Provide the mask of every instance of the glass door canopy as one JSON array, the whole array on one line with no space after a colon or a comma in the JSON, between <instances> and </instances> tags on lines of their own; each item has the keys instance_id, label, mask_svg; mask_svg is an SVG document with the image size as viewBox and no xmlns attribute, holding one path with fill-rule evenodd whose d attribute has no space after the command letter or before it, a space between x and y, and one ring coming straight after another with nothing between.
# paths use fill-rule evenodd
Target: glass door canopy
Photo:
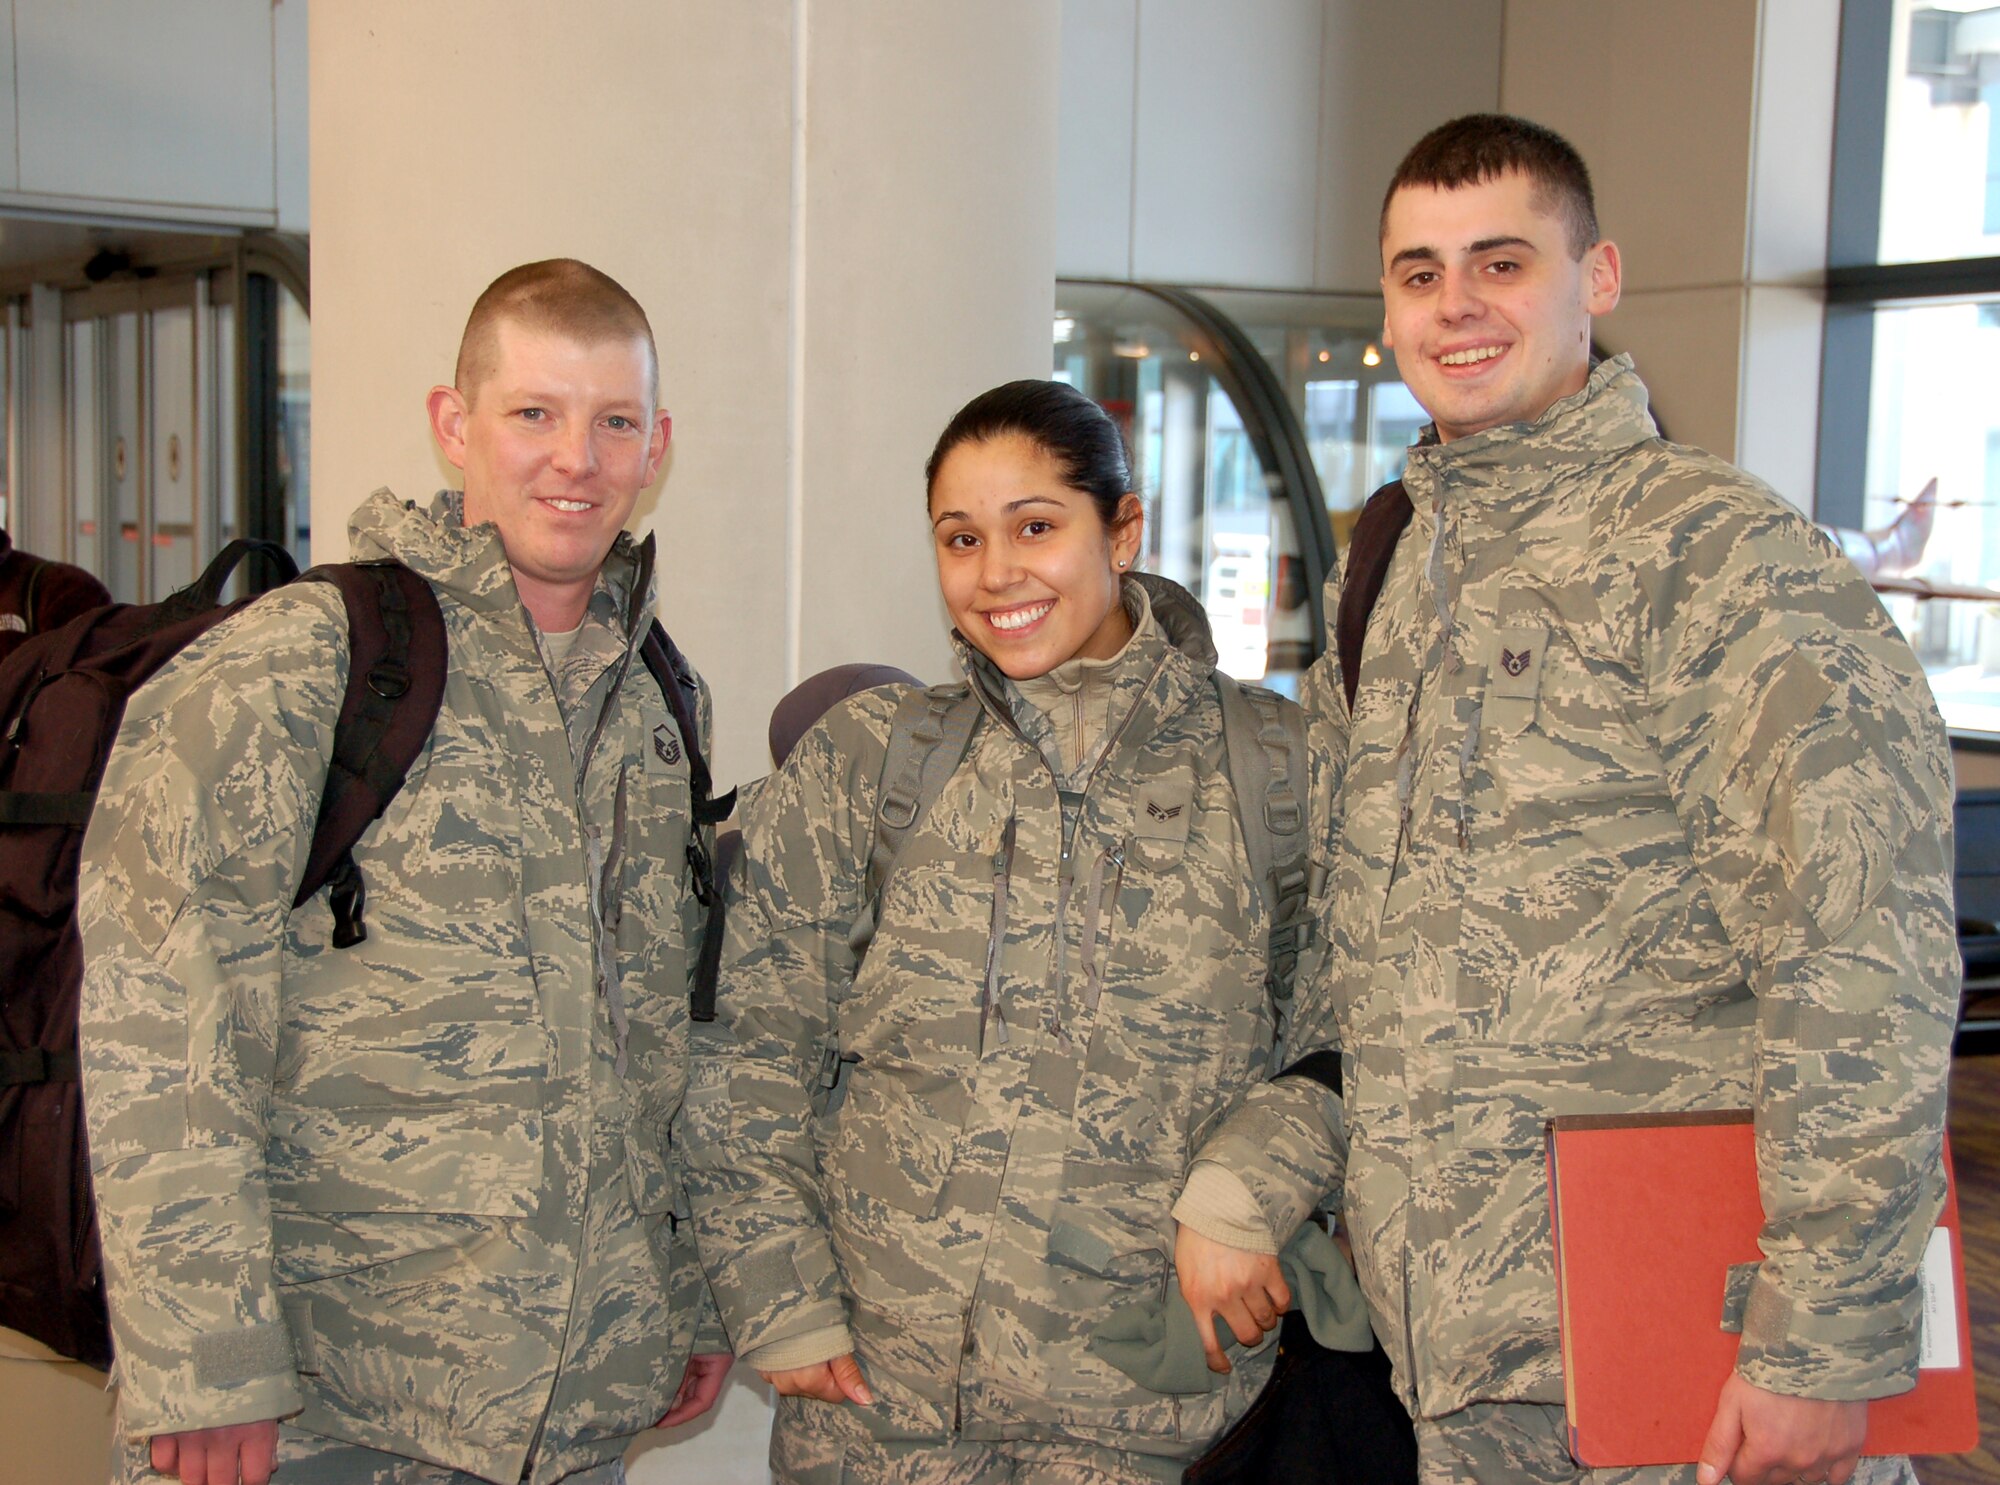
<instances>
[{"instance_id":1,"label":"glass door canopy","mask_svg":"<svg viewBox=\"0 0 2000 1485\"><path fill-rule=\"evenodd\" d=\"M1381 309L1376 297L1230 290L1205 291L1108 281L1061 280L1057 284L1053 374L1104 404L1125 431L1147 520L1143 565L1189 588L1210 614L1223 671L1295 695L1299 677L1324 646L1322 586L1367 494L1402 472L1404 450L1427 421L1379 345Z\"/></svg>"}]
</instances>

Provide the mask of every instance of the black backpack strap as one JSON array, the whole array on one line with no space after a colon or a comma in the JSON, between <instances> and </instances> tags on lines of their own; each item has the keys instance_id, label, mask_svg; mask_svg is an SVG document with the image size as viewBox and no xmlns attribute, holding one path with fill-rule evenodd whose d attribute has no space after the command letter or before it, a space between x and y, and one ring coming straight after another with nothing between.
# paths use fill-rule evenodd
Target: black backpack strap
<instances>
[{"instance_id":1,"label":"black backpack strap","mask_svg":"<svg viewBox=\"0 0 2000 1485\"><path fill-rule=\"evenodd\" d=\"M1350 714L1355 702L1367 623L1381 591L1398 542L1413 516L1413 509L1401 479L1379 488L1365 504L1351 534L1335 622L1335 643Z\"/></svg>"},{"instance_id":2,"label":"black backpack strap","mask_svg":"<svg viewBox=\"0 0 2000 1485\"><path fill-rule=\"evenodd\" d=\"M249 555L263 556L279 575L279 585L295 580L300 573L291 554L282 544L259 539L239 538L226 544L193 583L171 594L157 606L153 628L161 628L220 606L222 592L237 566Z\"/></svg>"},{"instance_id":3,"label":"black backpack strap","mask_svg":"<svg viewBox=\"0 0 2000 1485\"><path fill-rule=\"evenodd\" d=\"M0 1091L10 1087L35 1085L50 1082L75 1082L80 1080L80 1053L74 1048L64 1051L50 1052L38 1046L17 1050L0 1050ZM68 1029L73 1038L74 1026Z\"/></svg>"},{"instance_id":4,"label":"black backpack strap","mask_svg":"<svg viewBox=\"0 0 2000 1485\"><path fill-rule=\"evenodd\" d=\"M1307 828L1308 757L1304 714L1297 705L1264 688L1246 685L1216 670L1211 675L1220 705L1226 761L1236 796L1253 878L1269 912L1266 983L1279 1014L1281 1033L1292 992L1298 957L1311 935L1307 911L1311 874L1309 832Z\"/></svg>"},{"instance_id":5,"label":"black backpack strap","mask_svg":"<svg viewBox=\"0 0 2000 1485\"><path fill-rule=\"evenodd\" d=\"M37 612L41 580L49 565L48 560L23 553L17 553L27 559L30 564L24 590L22 619L26 627L26 633L31 636L42 632Z\"/></svg>"},{"instance_id":6,"label":"black backpack strap","mask_svg":"<svg viewBox=\"0 0 2000 1485\"><path fill-rule=\"evenodd\" d=\"M692 812L687 851L692 891L706 914L690 994L690 1019L703 1023L715 1021L717 987L725 924L725 907L716 860L704 832L728 817L734 807L737 791L733 788L719 798L713 797L713 778L701 744L693 670L656 618L641 645L641 658L660 689L679 732L688 764Z\"/></svg>"},{"instance_id":7,"label":"black backpack strap","mask_svg":"<svg viewBox=\"0 0 2000 1485\"><path fill-rule=\"evenodd\" d=\"M1338 1097L1342 1092L1341 1055L1336 1049L1326 1048L1308 1054L1293 1061L1278 1073L1277 1077L1305 1077L1319 1084Z\"/></svg>"},{"instance_id":8,"label":"black backpack strap","mask_svg":"<svg viewBox=\"0 0 2000 1485\"><path fill-rule=\"evenodd\" d=\"M328 885L335 920L332 943L344 949L365 940L365 884L351 854L353 846L394 797L430 737L441 706L448 663L448 647L442 614L429 582L398 562L365 562L315 567L305 579L330 583L340 591L346 608L350 640L349 672L319 812L295 908Z\"/></svg>"},{"instance_id":9,"label":"black backpack strap","mask_svg":"<svg viewBox=\"0 0 2000 1485\"><path fill-rule=\"evenodd\" d=\"M875 829L866 870L866 906L849 933L849 945L859 959L872 940L884 888L905 840L936 799L967 754L983 708L967 683L959 682L906 691L900 698L892 722L878 782Z\"/></svg>"}]
</instances>

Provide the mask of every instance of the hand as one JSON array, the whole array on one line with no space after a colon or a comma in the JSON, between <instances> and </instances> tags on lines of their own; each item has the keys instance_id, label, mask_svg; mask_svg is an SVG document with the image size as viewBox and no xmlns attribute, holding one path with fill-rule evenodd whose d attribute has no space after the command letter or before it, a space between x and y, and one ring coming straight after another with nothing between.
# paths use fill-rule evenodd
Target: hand
<instances>
[{"instance_id":1,"label":"hand","mask_svg":"<svg viewBox=\"0 0 2000 1485\"><path fill-rule=\"evenodd\" d=\"M152 1436L151 1463L157 1473L178 1479L186 1485L268 1485L273 1471L279 1426L275 1419Z\"/></svg>"},{"instance_id":2,"label":"hand","mask_svg":"<svg viewBox=\"0 0 2000 1485\"><path fill-rule=\"evenodd\" d=\"M780 1395L810 1397L833 1403L850 1402L865 1406L873 1404L873 1396L852 1354L846 1353L829 1361L805 1367L760 1373Z\"/></svg>"},{"instance_id":3,"label":"hand","mask_svg":"<svg viewBox=\"0 0 2000 1485\"><path fill-rule=\"evenodd\" d=\"M729 1352L690 1355L676 1394L668 1410L655 1426L662 1428L674 1427L702 1416L715 1404L734 1359Z\"/></svg>"},{"instance_id":4,"label":"hand","mask_svg":"<svg viewBox=\"0 0 2000 1485\"><path fill-rule=\"evenodd\" d=\"M1214 1330L1214 1317L1219 1314L1242 1345L1253 1345L1278 1324L1282 1314L1291 1307L1291 1296L1276 1257L1222 1244L1183 1224L1178 1229L1174 1260L1181 1290L1193 1314L1211 1372L1226 1373L1232 1369Z\"/></svg>"},{"instance_id":5,"label":"hand","mask_svg":"<svg viewBox=\"0 0 2000 1485\"><path fill-rule=\"evenodd\" d=\"M1751 1384L1733 1372L1721 1393L1716 1413L1700 1455L1697 1485L1717 1485L1725 1476L1736 1485L1787 1485L1796 1481L1844 1485L1854 1474L1867 1429L1867 1403L1828 1401L1775 1394Z\"/></svg>"}]
</instances>

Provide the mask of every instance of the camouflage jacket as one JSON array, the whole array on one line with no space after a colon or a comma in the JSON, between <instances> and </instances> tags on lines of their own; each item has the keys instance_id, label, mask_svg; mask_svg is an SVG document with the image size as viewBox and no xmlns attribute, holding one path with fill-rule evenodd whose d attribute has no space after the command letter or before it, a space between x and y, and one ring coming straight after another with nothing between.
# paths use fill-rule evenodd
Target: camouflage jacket
<instances>
[{"instance_id":1,"label":"camouflage jacket","mask_svg":"<svg viewBox=\"0 0 2000 1485\"><path fill-rule=\"evenodd\" d=\"M492 526L464 530L451 494L426 513L379 492L353 519L356 558L397 557L433 583L448 628L450 665L439 722L402 789L354 852L367 884L367 940L334 950L326 892L290 911L315 817L348 662L345 611L331 586L299 583L263 599L188 649L132 699L86 839L81 913L88 960L83 1016L86 1099L115 1338L122 1427L131 1436L287 1415L312 1432L439 1462L512 1485L532 1454L536 1482L618 1453L666 1410L705 1299L688 1227L673 1221L679 1177L668 1133L685 1092L689 937L697 926L684 875L690 785L681 751L651 746L670 713L635 650L653 603L632 541L621 535L554 685ZM623 1077L611 1008L621 999L628 1018Z\"/></svg>"},{"instance_id":2,"label":"camouflage jacket","mask_svg":"<svg viewBox=\"0 0 2000 1485\"><path fill-rule=\"evenodd\" d=\"M1745 1378L1772 1391L1850 1399L1900 1392L1913 1382L1919 1316L1918 1259L1941 1199L1940 1135L1958 980L1951 878L1952 780L1944 731L1921 669L1863 579L1797 511L1732 465L1657 438L1640 381L1621 356L1536 421L1413 450L1404 482L1415 509L1370 622L1352 717L1331 654L1314 671L1306 702L1343 740L1324 978L1343 1055L1348 1140L1344 1209L1360 1274L1407 1402L1428 1417L1480 1400L1563 1401L1544 1156L1544 1121L1554 1114L1754 1107L1766 1224L1738 1360Z\"/></svg>"},{"instance_id":3,"label":"camouflage jacket","mask_svg":"<svg viewBox=\"0 0 2000 1485\"><path fill-rule=\"evenodd\" d=\"M857 1418L882 1438L1065 1438L1166 1455L1189 1454L1245 1406L1269 1373L1270 1351L1247 1358L1224 1390L1182 1399L1149 1392L1085 1348L1090 1329L1119 1306L1171 1284L1172 1205L1207 1130L1267 1070L1274 1011L1264 981L1267 916L1250 878L1227 768L1205 619L1183 594L1140 630L1114 666L1109 734L1094 766L1061 782L1052 724L991 666L961 644L966 673L987 708L965 759L901 849L858 971L849 931L865 915L878 782L897 693L875 690L848 700L810 732L752 802L731 912L720 1003L734 1053L697 1054L689 1106L692 1192L704 1261L738 1353L845 1326L825 1355L853 1348L878 1399ZM1302 1213L1322 1191L1327 1152L1277 1146L1260 1163L1298 1185ZM842 1097L830 1112L826 1091L843 1070Z\"/></svg>"}]
</instances>

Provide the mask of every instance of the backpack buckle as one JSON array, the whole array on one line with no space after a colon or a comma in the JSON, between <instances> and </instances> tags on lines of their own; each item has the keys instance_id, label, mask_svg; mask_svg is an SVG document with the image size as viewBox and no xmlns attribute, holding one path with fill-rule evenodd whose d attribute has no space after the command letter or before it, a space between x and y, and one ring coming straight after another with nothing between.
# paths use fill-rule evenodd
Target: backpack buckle
<instances>
[{"instance_id":1,"label":"backpack buckle","mask_svg":"<svg viewBox=\"0 0 2000 1485\"><path fill-rule=\"evenodd\" d=\"M387 700L396 700L408 692L412 679L409 669L394 659L385 659L376 663L366 674L366 683L371 691Z\"/></svg>"}]
</instances>

